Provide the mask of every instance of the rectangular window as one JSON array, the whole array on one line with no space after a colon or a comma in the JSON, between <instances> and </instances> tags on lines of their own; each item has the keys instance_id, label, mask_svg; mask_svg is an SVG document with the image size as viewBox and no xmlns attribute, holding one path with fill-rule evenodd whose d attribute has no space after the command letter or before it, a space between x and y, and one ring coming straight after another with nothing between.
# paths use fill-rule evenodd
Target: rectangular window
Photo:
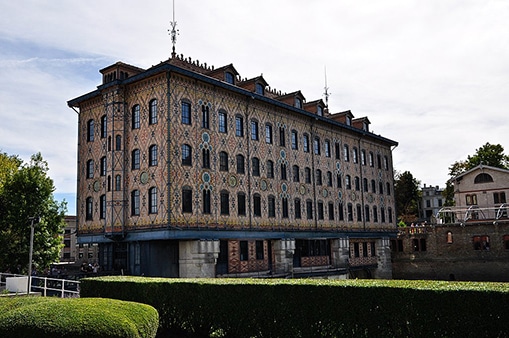
<instances>
[{"instance_id":1,"label":"rectangular window","mask_svg":"<svg viewBox=\"0 0 509 338\"><path fill-rule=\"evenodd\" d=\"M240 253L240 260L243 261L248 261L248 242L246 241L240 241L240 250L239 255Z\"/></svg>"},{"instance_id":2,"label":"rectangular window","mask_svg":"<svg viewBox=\"0 0 509 338\"><path fill-rule=\"evenodd\" d=\"M264 243L262 240L258 240L254 243L256 243L256 259L259 260L263 260L264 258Z\"/></svg>"},{"instance_id":3,"label":"rectangular window","mask_svg":"<svg viewBox=\"0 0 509 338\"><path fill-rule=\"evenodd\" d=\"M243 194L239 193L237 196L238 215L241 216L245 216L246 214L246 196Z\"/></svg>"},{"instance_id":4,"label":"rectangular window","mask_svg":"<svg viewBox=\"0 0 509 338\"><path fill-rule=\"evenodd\" d=\"M485 236L474 236L473 239L474 250L487 251L491 250L490 249L490 241L489 236L483 235Z\"/></svg>"},{"instance_id":5,"label":"rectangular window","mask_svg":"<svg viewBox=\"0 0 509 338\"><path fill-rule=\"evenodd\" d=\"M182 188L182 212L185 213L192 213L192 191L193 190L184 188L183 190Z\"/></svg>"}]
</instances>

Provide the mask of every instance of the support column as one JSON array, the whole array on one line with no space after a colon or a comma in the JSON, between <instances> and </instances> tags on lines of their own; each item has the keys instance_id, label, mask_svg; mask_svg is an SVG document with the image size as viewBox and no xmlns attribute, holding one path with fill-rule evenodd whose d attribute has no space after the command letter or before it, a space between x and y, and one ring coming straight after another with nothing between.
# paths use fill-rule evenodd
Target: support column
<instances>
[{"instance_id":1,"label":"support column","mask_svg":"<svg viewBox=\"0 0 509 338\"><path fill-rule=\"evenodd\" d=\"M349 258L349 238L338 238L340 239L335 239L331 241L332 265L336 268L348 268Z\"/></svg>"},{"instance_id":2,"label":"support column","mask_svg":"<svg viewBox=\"0 0 509 338\"><path fill-rule=\"evenodd\" d=\"M379 279L392 279L392 264L391 259L390 240L387 236L380 239L377 239L376 244L376 255L378 258L378 266L374 273L374 278Z\"/></svg>"},{"instance_id":3,"label":"support column","mask_svg":"<svg viewBox=\"0 0 509 338\"><path fill-rule=\"evenodd\" d=\"M216 274L216 262L219 254L220 248L219 240L206 240L184 241L185 240L179 242L179 277L184 278L214 278Z\"/></svg>"},{"instance_id":4,"label":"support column","mask_svg":"<svg viewBox=\"0 0 509 338\"><path fill-rule=\"evenodd\" d=\"M295 239L282 239L273 241L273 252L274 260L273 269L275 274L282 273L293 273L293 257L295 250Z\"/></svg>"}]
</instances>

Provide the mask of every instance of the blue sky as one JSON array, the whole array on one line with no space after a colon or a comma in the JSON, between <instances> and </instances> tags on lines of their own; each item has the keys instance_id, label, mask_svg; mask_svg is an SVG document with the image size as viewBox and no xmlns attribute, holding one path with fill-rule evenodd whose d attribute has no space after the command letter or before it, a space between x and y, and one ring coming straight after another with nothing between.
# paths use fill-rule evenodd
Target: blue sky
<instances>
[{"instance_id":1,"label":"blue sky","mask_svg":"<svg viewBox=\"0 0 509 338\"><path fill-rule=\"evenodd\" d=\"M351 110L356 117L369 116L372 131L399 142L393 153L395 170L402 172L409 170L422 184L445 186L449 165L465 158L485 143L501 144L509 154L509 122L507 110L509 106L509 2L505 0L386 0L382 1L330 0L264 0L245 2L235 1L177 0L175 5L178 30L177 52L217 67L232 63L243 77L254 77L262 74L271 87L286 92L301 90L308 101L323 98L325 69L330 93L329 106L331 112ZM98 70L120 60L145 69L167 59L172 51L168 31L172 15L172 0L111 0L107 1L49 0L1 1L0 41L0 150L28 160L31 154L40 152L49 163L51 176L55 182L57 199L65 198L69 204L69 214L75 214L77 116L66 104L68 100L94 90L101 80Z\"/></svg>"}]
</instances>

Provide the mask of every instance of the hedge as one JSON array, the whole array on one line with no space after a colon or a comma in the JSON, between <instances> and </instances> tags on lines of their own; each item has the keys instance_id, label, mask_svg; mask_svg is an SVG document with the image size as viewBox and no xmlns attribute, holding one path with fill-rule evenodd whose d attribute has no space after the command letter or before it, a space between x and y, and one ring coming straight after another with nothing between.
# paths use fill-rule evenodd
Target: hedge
<instances>
[{"instance_id":1,"label":"hedge","mask_svg":"<svg viewBox=\"0 0 509 338\"><path fill-rule=\"evenodd\" d=\"M153 307L143 304L112 299L92 298L81 298L67 299L47 297L0 297L0 337L35 337L39 338L68 337L78 338L93 337L108 337L115 338L119 337L146 338L156 336L158 327L158 313Z\"/></svg>"},{"instance_id":2,"label":"hedge","mask_svg":"<svg viewBox=\"0 0 509 338\"><path fill-rule=\"evenodd\" d=\"M197 336L238 337L447 337L475 336L492 337L509 337L509 285L501 283L483 283L424 281L348 280L339 281L306 279L302 280L218 279L173 279L130 277L102 277L82 280L81 296L106 297L142 302L152 305L159 311L160 319L159 335L180 332L193 333Z\"/></svg>"}]
</instances>

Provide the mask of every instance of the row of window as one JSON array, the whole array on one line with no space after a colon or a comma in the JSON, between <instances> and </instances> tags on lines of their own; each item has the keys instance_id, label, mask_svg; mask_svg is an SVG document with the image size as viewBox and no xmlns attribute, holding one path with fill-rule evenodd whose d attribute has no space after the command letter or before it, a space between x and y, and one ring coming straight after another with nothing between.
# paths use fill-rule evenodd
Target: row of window
<instances>
[{"instance_id":1,"label":"row of window","mask_svg":"<svg viewBox=\"0 0 509 338\"><path fill-rule=\"evenodd\" d=\"M297 198L293 200L294 206L293 210L295 219L302 219L304 211L307 219L314 219L313 202L309 199L305 201L303 206L301 199ZM379 222L379 215L377 206L370 207L366 204L363 215L361 204L357 204L355 207L357 221L362 221L364 216L365 221L370 222L370 214L373 218L373 222ZM182 188L182 213L193 213L192 192L192 188ZM230 215L230 193L224 190L220 192L220 215ZM348 203L345 211L341 202L338 211L339 220L343 220L354 221L354 207L352 203ZM247 208L246 194L242 192L238 192L236 203L238 216L246 216ZM211 192L205 189L202 193L202 214L211 214ZM256 193L253 196L253 216L262 217L262 203L260 194ZM267 197L267 217L271 218L276 216L276 200L275 196L271 195ZM281 203L281 212L282 218L289 218L289 203L288 198L282 198ZM325 217L325 203L319 200L316 207L317 218L322 221ZM334 202L328 202L328 220L334 220L335 211ZM380 210L380 222L386 223L386 212L383 206ZM387 209L388 222L392 223L393 216L391 207Z\"/></svg>"},{"instance_id":2,"label":"row of window","mask_svg":"<svg viewBox=\"0 0 509 338\"><path fill-rule=\"evenodd\" d=\"M192 166L192 147L188 144L183 144L181 149L182 159L182 165ZM350 189L361 190L361 181L360 177L356 176L352 179L351 175L345 175L345 188ZM227 152L221 151L219 154L219 171L229 171L229 156ZM245 174L245 158L243 154L238 154L235 161L237 174ZM251 174L256 177L260 177L260 159L254 156L251 160ZM377 185L375 180L371 180L370 184L367 178L362 178L362 188L365 192L369 192L369 184L371 187L371 192L376 193L377 189ZM210 169L210 149L202 149L202 168ZM301 171L299 165L293 165L291 171L291 180L294 182L301 182ZM266 160L266 168L267 178L274 178L274 162L271 160ZM288 180L288 169L286 164L280 163L280 180ZM323 185L323 177L322 170L318 169L315 172L315 181L317 185ZM327 171L325 174L326 185L332 187L334 184L333 179L333 175L331 171ZM304 182L311 184L311 169L308 167L304 167ZM336 174L336 186L342 189L342 174ZM391 195L391 185L388 181L385 185L385 191L387 195ZM384 194L384 183L378 182L378 193Z\"/></svg>"},{"instance_id":3,"label":"row of window","mask_svg":"<svg viewBox=\"0 0 509 338\"><path fill-rule=\"evenodd\" d=\"M156 187L151 187L148 191L148 214L158 214L158 191ZM139 190L133 190L131 193L131 215L136 216L140 216L140 194ZM93 211L94 203L92 197L87 197L85 205L85 217L87 221L93 220ZM102 194L99 198L99 219L106 219L106 195Z\"/></svg>"},{"instance_id":4,"label":"row of window","mask_svg":"<svg viewBox=\"0 0 509 338\"><path fill-rule=\"evenodd\" d=\"M348 203L345 210L341 202L338 209L338 220L356 221L360 222L364 219L367 222L373 221L375 223L380 222L385 224L387 215L388 223L392 223L393 217L392 208L387 208L387 213L384 207L379 208L375 206L364 205L364 213L360 204L355 205ZM313 210L313 202L309 200L304 201L305 205L301 205L301 200L297 198L293 200L294 206L293 210L295 219L301 219L304 213L307 220L315 219L314 212L316 211L316 216L319 221L325 219L325 205L323 201L317 201L316 210ZM192 191L189 187L182 189L182 213L193 213ZM157 214L158 210L157 197L158 195L156 186L148 189L148 214ZM140 190L132 190L130 198L131 204L131 216L140 216ZM230 215L230 195L228 191L220 191L220 215ZM243 193L237 193L237 216L247 216L247 206L246 195ZM205 189L202 193L202 214L211 214L211 192ZM272 218L276 218L276 200L275 196L271 195L267 197L267 217ZM258 194L253 194L253 215L257 217L262 217L262 207L261 196ZM99 219L106 219L106 195L101 195L99 199ZM93 198L89 196L86 200L86 220L93 220ZM287 198L282 198L281 203L282 218L289 218L289 203ZM335 207L333 202L328 202L327 212L329 220L334 220L335 216Z\"/></svg>"},{"instance_id":5,"label":"row of window","mask_svg":"<svg viewBox=\"0 0 509 338\"><path fill-rule=\"evenodd\" d=\"M351 154L349 147L346 143L343 147L343 157L344 161L349 162L351 156L353 162L365 165L368 163L371 167L375 166L374 156L373 152L366 153L364 149L359 153L356 147L352 148ZM186 101L182 101L181 122L187 125L191 125L191 104ZM218 131L221 133L228 133L227 113L221 109L218 114ZM244 118L240 115L235 115L235 136L244 137ZM266 122L264 135L266 144L274 144L273 129L273 125ZM210 129L209 116L209 106L202 105L202 128ZM250 133L251 140L259 140L259 126L258 121L253 119L250 123L251 128ZM299 150L299 139L297 130L291 130L290 139L291 148L295 150ZM321 139L318 137L313 138L313 150L315 155L321 155L322 151ZM310 135L304 132L302 140L303 152L310 152ZM279 126L279 146L286 147L285 126ZM323 141L323 152L326 157L332 157L332 149L330 140ZM339 143L335 143L335 156L338 161L341 157L341 148ZM383 167L386 171L389 168L388 157L384 155L383 162ZM377 155L377 168L382 169L382 159L381 155Z\"/></svg>"},{"instance_id":6,"label":"row of window","mask_svg":"<svg viewBox=\"0 0 509 338\"><path fill-rule=\"evenodd\" d=\"M156 166L158 165L158 145L151 145L148 149L148 163L149 167ZM131 169L135 170L140 168L141 158L141 154L140 149L134 149L131 153ZM86 178L90 179L94 177L95 165L94 160L91 159L87 161L86 168ZM100 176L106 176L107 162L106 156L102 156L100 160L100 165L99 172Z\"/></svg>"},{"instance_id":7,"label":"row of window","mask_svg":"<svg viewBox=\"0 0 509 338\"><path fill-rule=\"evenodd\" d=\"M149 111L148 118L149 124L157 124L158 120L158 103L157 99L152 99L149 103ZM131 112L131 125L132 129L139 129L141 123L140 105L138 104L133 106ZM87 141L92 142L95 138L95 121L92 119L87 122ZM108 127L108 123L107 116L103 115L100 120L100 138L107 138Z\"/></svg>"},{"instance_id":8,"label":"row of window","mask_svg":"<svg viewBox=\"0 0 509 338\"><path fill-rule=\"evenodd\" d=\"M473 249L477 251L490 251L490 236L486 235L479 235L477 236L473 236L472 239ZM412 238L412 250L415 252L421 252L426 251L426 238ZM394 252L404 252L402 239L395 240L391 240L391 250ZM505 235L502 237L503 243L503 247L505 250L509 250L509 235ZM453 244L453 235L451 231L448 231L446 235L446 244Z\"/></svg>"},{"instance_id":9,"label":"row of window","mask_svg":"<svg viewBox=\"0 0 509 338\"><path fill-rule=\"evenodd\" d=\"M505 192L494 192L493 195L493 203L496 204L500 204L507 203L506 196ZM465 195L466 205L478 205L477 196L476 194L469 194Z\"/></svg>"}]
</instances>

